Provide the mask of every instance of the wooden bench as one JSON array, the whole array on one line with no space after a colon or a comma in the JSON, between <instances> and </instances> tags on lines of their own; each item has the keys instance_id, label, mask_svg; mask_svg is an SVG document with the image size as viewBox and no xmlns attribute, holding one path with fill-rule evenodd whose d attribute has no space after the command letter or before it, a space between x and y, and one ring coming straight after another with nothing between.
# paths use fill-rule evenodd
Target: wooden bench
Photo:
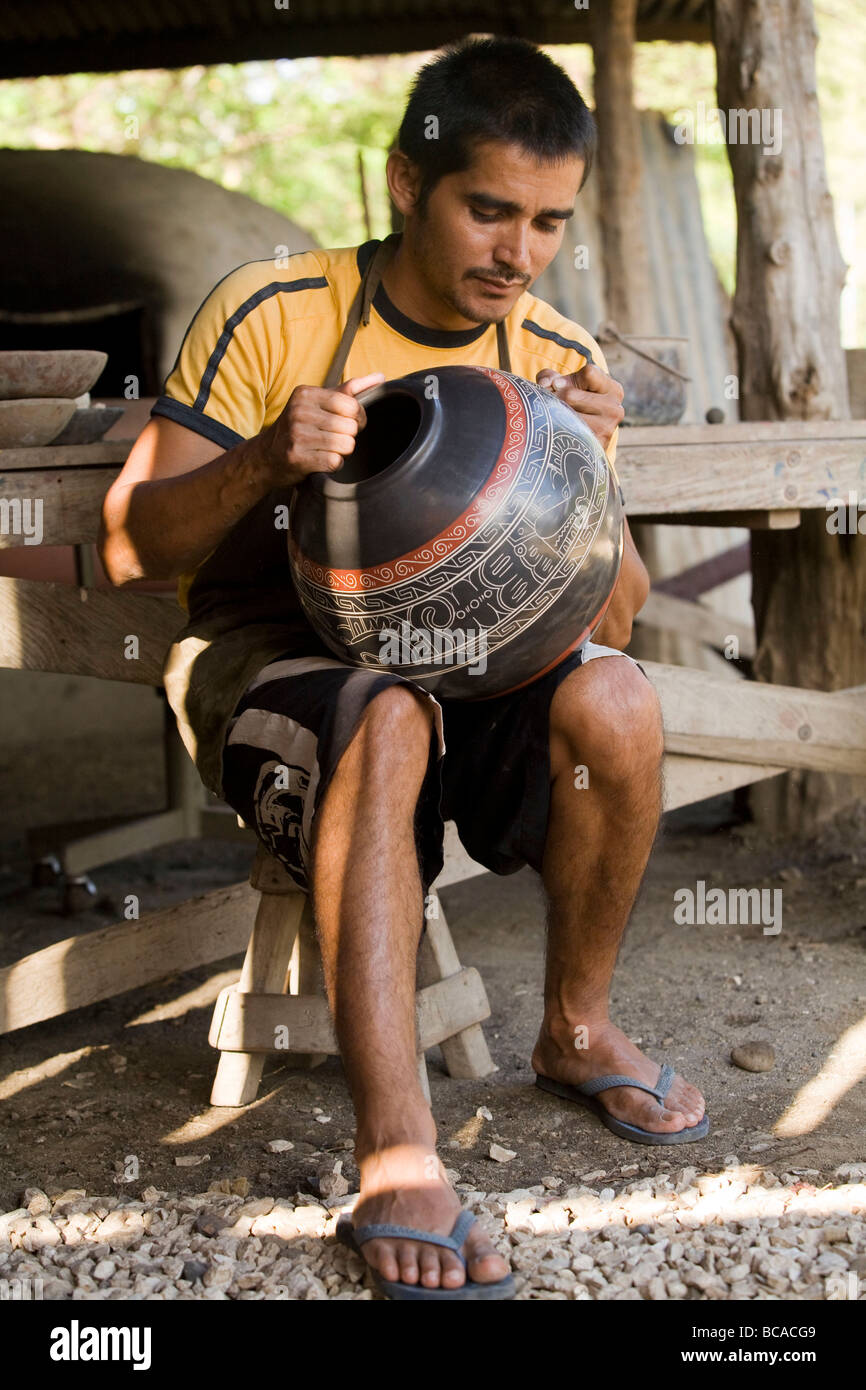
<instances>
[{"instance_id":1,"label":"wooden bench","mask_svg":"<svg viewBox=\"0 0 866 1390\"><path fill-rule=\"evenodd\" d=\"M268 1050L283 1051L308 1061L337 1051L326 1004L317 990L318 967L306 899L286 883L279 864L257 856L251 883L217 890L173 908L70 938L20 960L0 972L0 1034L246 950L242 979L218 1000L210 1039L221 1053L213 1103L240 1105L253 1097ZM677 522L771 526L797 524L799 508L825 506L828 476L842 494L862 468L863 421L822 427L792 424L631 430L618 461L632 516ZM830 694L756 683L647 661L642 662L660 697L665 732L664 807L667 811L798 767L866 776L866 707L862 688ZM0 666L160 685L164 653L185 617L172 598L0 577ZM115 443L80 449L0 452L0 493L9 500L44 499L44 544L84 544L94 540L101 500L126 453ZM441 912L429 921L419 956L418 1054L440 1042L451 1075L483 1075L493 1067L479 1026L489 1009L478 974L461 966ZM136 825L136 849L200 834L251 835L226 808L204 806L197 774L173 733L169 807ZM78 842L76 862L105 862L129 852L128 828L118 828ZM448 826L446 866L436 888L485 872L470 860ZM275 1027L288 1032L289 1048L271 1048ZM678 449L676 490L669 487L672 448ZM129 660L127 635L138 636L138 655ZM0 546L22 544L21 536L5 531ZM736 514L721 510L736 496Z\"/></svg>"}]
</instances>

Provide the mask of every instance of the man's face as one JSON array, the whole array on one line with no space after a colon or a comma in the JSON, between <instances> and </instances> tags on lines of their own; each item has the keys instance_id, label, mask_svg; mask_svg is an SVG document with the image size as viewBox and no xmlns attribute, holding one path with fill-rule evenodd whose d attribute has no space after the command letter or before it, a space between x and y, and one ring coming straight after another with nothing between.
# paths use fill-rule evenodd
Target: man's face
<instances>
[{"instance_id":1,"label":"man's face","mask_svg":"<svg viewBox=\"0 0 866 1390\"><path fill-rule=\"evenodd\" d=\"M584 172L584 161L576 156L555 164L540 162L515 145L487 141L476 146L473 164L465 171L443 177L432 191L424 214L408 213L406 230L412 245L414 263L426 283L424 288L472 324L504 320L518 298L550 264L560 246Z\"/></svg>"}]
</instances>

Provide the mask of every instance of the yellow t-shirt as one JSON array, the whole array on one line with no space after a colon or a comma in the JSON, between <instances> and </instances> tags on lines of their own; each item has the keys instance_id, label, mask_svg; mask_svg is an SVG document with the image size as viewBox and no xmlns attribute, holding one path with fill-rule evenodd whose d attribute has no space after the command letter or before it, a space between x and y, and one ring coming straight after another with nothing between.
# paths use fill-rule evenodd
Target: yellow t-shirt
<instances>
[{"instance_id":1,"label":"yellow t-shirt","mask_svg":"<svg viewBox=\"0 0 866 1390\"><path fill-rule=\"evenodd\" d=\"M304 251L278 261L271 259L243 264L220 281L199 309L188 330L175 363L152 413L172 419L225 449L254 436L277 419L298 384L322 385L336 350L363 271L379 243L373 239L359 247ZM455 332L420 326L399 311L379 284L368 325L358 328L342 379L383 371L388 380L437 365L498 365L496 330L493 323ZM533 382L544 367L566 374L578 371L588 359L607 371L604 355L591 335L528 291L519 298L505 322L513 373ZM194 573L180 576L177 599L186 609ZM611 464L615 460L617 431L606 449Z\"/></svg>"}]
</instances>

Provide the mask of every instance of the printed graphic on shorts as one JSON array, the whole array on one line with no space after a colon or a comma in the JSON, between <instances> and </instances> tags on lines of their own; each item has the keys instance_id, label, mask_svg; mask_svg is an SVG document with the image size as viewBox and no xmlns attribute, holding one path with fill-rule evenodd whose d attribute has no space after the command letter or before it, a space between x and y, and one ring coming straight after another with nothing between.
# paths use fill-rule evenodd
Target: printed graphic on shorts
<instances>
[{"instance_id":1,"label":"printed graphic on shorts","mask_svg":"<svg viewBox=\"0 0 866 1390\"><path fill-rule=\"evenodd\" d=\"M257 829L260 838L273 855L281 861L294 881L303 889L307 888L306 868L309 847L304 826L304 806L310 783L310 774L306 769L268 760L261 767L254 795Z\"/></svg>"}]
</instances>

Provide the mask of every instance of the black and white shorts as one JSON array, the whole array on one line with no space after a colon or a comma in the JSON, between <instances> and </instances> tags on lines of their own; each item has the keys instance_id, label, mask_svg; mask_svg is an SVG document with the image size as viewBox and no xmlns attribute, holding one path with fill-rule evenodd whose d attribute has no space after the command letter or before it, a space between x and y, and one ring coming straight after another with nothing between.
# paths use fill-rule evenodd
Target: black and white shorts
<instances>
[{"instance_id":1,"label":"black and white shorts","mask_svg":"<svg viewBox=\"0 0 866 1390\"><path fill-rule=\"evenodd\" d=\"M644 670L634 659L615 649L588 642L549 673L517 692L481 701L440 700L414 684L433 708L430 755L415 815L420 871L425 893L442 869L444 821L454 820L462 844L472 858L497 874L509 874L529 864L540 873L549 813L549 706L559 682L587 660L615 656ZM308 889L309 856L314 817L336 767L371 700L389 685L410 683L398 675L354 669L333 658L292 656L270 662L251 682L235 709L223 753L223 788L226 799L303 889Z\"/></svg>"}]
</instances>

